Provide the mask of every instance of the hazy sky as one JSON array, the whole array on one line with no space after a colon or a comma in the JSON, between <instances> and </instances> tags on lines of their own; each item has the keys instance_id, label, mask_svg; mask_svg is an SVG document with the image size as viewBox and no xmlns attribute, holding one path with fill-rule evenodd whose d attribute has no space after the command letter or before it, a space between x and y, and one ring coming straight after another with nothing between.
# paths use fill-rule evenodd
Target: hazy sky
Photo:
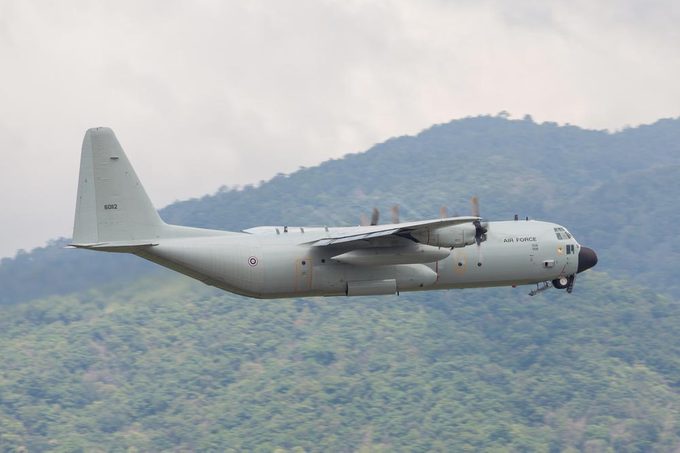
<instances>
[{"instance_id":1,"label":"hazy sky","mask_svg":"<svg viewBox=\"0 0 680 453\"><path fill-rule=\"evenodd\" d=\"M351 152L361 151L392 136L416 133L430 125L465 116L508 111L518 118L529 112L537 121L548 120L601 129L613 129L680 115L680 3L676 1L544 1L344 0L144 1L138 0L94 1L0 0L0 257L44 244L47 239L71 235L81 140L87 127L112 126L157 207L215 191L219 186L252 183Z\"/></svg>"}]
</instances>

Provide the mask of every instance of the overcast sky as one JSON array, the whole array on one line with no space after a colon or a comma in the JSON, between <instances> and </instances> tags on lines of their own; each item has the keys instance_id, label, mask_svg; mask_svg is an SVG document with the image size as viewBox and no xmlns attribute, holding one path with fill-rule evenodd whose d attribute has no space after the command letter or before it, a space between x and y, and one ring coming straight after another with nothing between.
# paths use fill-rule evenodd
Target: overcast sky
<instances>
[{"instance_id":1,"label":"overcast sky","mask_svg":"<svg viewBox=\"0 0 680 453\"><path fill-rule=\"evenodd\" d=\"M157 207L216 191L220 186L252 183L366 148L395 135L413 134L434 124L466 116L508 111L517 118L529 113L538 121L553 121L600 129L616 129L680 115L680 3L676 1L542 1L346 0L142 1L138 0L94 1L1 0L0 11L0 257L44 244L48 239L71 235L81 140L87 127L112 126Z\"/></svg>"}]
</instances>

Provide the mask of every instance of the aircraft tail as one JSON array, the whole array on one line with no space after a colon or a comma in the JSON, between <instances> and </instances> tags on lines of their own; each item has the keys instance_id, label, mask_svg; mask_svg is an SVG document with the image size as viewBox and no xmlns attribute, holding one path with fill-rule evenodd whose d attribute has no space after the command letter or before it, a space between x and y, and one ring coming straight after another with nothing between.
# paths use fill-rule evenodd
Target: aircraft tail
<instances>
[{"instance_id":1,"label":"aircraft tail","mask_svg":"<svg viewBox=\"0 0 680 453\"><path fill-rule=\"evenodd\" d=\"M83 140L73 236L73 246L94 246L102 243L121 242L133 244L143 244L161 236L165 225L150 200L111 128L101 127L88 129Z\"/></svg>"}]
</instances>

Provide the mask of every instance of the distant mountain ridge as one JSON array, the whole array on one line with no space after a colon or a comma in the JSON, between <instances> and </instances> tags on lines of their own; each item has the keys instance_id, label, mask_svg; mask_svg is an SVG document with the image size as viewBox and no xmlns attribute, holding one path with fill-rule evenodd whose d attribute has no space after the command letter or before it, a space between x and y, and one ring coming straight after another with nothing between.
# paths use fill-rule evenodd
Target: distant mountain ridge
<instances>
[{"instance_id":1,"label":"distant mountain ridge","mask_svg":"<svg viewBox=\"0 0 680 453\"><path fill-rule=\"evenodd\" d=\"M680 119L676 118L611 133L549 123L537 124L530 119L511 120L501 116L483 116L456 120L432 127L416 135L392 138L362 153L352 154L286 175L279 175L257 187L247 186L239 190L224 190L201 198L175 202L160 211L166 222L193 226L237 230L263 224L357 224L361 212L369 212L374 205L380 208L385 219L392 204L401 205L402 220L437 217L440 206L447 206L449 214L468 214L471 195L480 196L483 216L495 219L511 218L515 214L559 222L570 228L580 242L598 250L601 257L600 270L624 275L642 284L662 286L661 290L680 294L680 285L675 281L673 269L680 267L680 252L664 239L663 231L671 231L680 221L680 209L675 201L680 195ZM50 294L59 294L134 279L154 268L134 257L60 249L65 243L57 241L52 245L0 261L0 303L13 303Z\"/></svg>"}]
</instances>

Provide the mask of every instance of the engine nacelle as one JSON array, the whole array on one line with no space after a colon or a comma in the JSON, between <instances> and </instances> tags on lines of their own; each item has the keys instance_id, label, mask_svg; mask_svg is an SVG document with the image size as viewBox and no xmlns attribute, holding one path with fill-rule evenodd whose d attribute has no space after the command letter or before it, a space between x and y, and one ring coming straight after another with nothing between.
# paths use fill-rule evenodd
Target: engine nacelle
<instances>
[{"instance_id":1,"label":"engine nacelle","mask_svg":"<svg viewBox=\"0 0 680 453\"><path fill-rule=\"evenodd\" d=\"M425 231L421 231L416 233L412 233L412 236L417 239L420 243L440 247L445 247L449 248L456 247L464 247L475 243L475 237L476 227L471 223L465 224L435 228Z\"/></svg>"}]
</instances>

